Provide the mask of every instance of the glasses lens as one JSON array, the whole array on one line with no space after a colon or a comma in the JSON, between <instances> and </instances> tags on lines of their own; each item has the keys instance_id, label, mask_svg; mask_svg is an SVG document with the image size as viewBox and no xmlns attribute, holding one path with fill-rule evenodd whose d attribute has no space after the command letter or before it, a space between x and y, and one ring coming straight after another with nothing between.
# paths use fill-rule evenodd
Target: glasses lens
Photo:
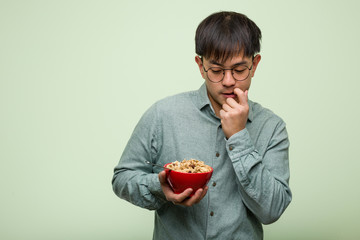
<instances>
[{"instance_id":1,"label":"glasses lens","mask_svg":"<svg viewBox=\"0 0 360 240\"><path fill-rule=\"evenodd\" d=\"M210 68L207 73L209 80L215 82L220 82L223 78L224 75L223 71L225 71L221 68L218 68L214 67L216 68Z\"/></svg>"},{"instance_id":2,"label":"glasses lens","mask_svg":"<svg viewBox=\"0 0 360 240\"><path fill-rule=\"evenodd\" d=\"M237 80L240 81L244 80L249 76L250 70L245 66L239 66L235 68L234 68L232 72L233 73L233 77Z\"/></svg>"},{"instance_id":3,"label":"glasses lens","mask_svg":"<svg viewBox=\"0 0 360 240\"><path fill-rule=\"evenodd\" d=\"M210 81L215 82L220 82L223 80L224 74L225 69L218 67L212 67L207 70L207 76ZM231 68L233 78L238 81L241 81L246 80L250 73L250 69L245 66L238 66L232 69ZM227 69L225 70L229 70L231 69Z\"/></svg>"}]
</instances>

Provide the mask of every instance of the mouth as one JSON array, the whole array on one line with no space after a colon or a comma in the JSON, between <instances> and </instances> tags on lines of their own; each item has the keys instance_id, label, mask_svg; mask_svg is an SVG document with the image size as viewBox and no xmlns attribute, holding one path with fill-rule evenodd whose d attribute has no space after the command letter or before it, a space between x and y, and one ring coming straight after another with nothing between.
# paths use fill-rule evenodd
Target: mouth
<instances>
[{"instance_id":1,"label":"mouth","mask_svg":"<svg viewBox=\"0 0 360 240\"><path fill-rule=\"evenodd\" d=\"M227 93L223 93L223 96L226 98L234 98L237 96L233 93L235 92L231 92Z\"/></svg>"}]
</instances>

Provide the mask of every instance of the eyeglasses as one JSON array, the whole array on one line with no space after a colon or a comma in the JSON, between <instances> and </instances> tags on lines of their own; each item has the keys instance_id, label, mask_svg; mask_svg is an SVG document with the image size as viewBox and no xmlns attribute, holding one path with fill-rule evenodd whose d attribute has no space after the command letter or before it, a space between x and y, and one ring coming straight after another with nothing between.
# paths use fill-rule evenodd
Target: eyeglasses
<instances>
[{"instance_id":1,"label":"eyeglasses","mask_svg":"<svg viewBox=\"0 0 360 240\"><path fill-rule=\"evenodd\" d=\"M244 65L239 65L229 69L225 69L220 67L211 67L206 70L204 66L203 67L203 68L207 75L208 79L212 82L217 83L222 81L225 75L225 71L227 70L231 70L232 75L235 80L238 81L243 81L247 79L253 66L253 63L250 68Z\"/></svg>"}]
</instances>

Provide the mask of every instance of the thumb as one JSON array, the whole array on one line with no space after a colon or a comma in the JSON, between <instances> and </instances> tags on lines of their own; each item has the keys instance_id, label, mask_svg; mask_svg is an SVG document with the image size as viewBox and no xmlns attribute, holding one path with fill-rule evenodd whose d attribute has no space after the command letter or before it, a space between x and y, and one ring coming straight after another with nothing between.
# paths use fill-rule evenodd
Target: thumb
<instances>
[{"instance_id":1,"label":"thumb","mask_svg":"<svg viewBox=\"0 0 360 240\"><path fill-rule=\"evenodd\" d=\"M166 183L166 172L165 171L161 171L158 175L159 180L161 184L162 184Z\"/></svg>"}]
</instances>

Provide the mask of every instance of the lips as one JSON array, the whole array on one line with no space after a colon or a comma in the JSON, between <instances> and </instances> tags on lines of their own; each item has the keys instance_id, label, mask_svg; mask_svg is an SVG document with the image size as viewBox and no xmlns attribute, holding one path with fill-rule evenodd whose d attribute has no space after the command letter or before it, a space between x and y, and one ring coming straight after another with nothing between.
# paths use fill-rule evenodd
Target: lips
<instances>
[{"instance_id":1,"label":"lips","mask_svg":"<svg viewBox=\"0 0 360 240\"><path fill-rule=\"evenodd\" d=\"M227 98L234 98L237 96L232 92L230 93L223 93L223 95Z\"/></svg>"}]
</instances>

